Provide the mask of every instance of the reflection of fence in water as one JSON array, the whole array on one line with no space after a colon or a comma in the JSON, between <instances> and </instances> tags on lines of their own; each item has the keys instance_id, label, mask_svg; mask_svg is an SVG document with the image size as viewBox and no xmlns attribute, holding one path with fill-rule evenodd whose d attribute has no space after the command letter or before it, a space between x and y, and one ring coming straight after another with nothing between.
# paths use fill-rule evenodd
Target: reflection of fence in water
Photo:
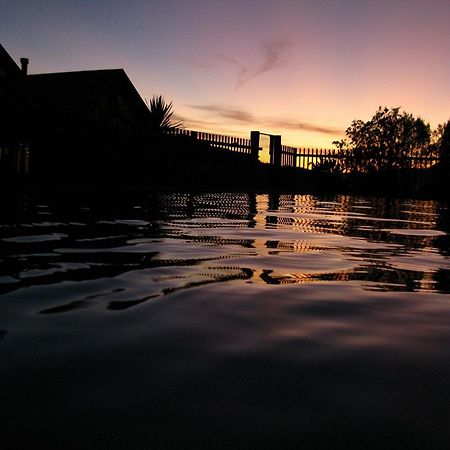
<instances>
[{"instance_id":1,"label":"reflection of fence in water","mask_svg":"<svg viewBox=\"0 0 450 450\"><path fill-rule=\"evenodd\" d=\"M279 273L267 270L262 272L259 276L261 280L268 284L296 284L311 283L321 281L348 281L358 278L356 273L351 271L324 273L315 274L313 273Z\"/></svg>"},{"instance_id":2,"label":"reflection of fence in water","mask_svg":"<svg viewBox=\"0 0 450 450\"><path fill-rule=\"evenodd\" d=\"M272 228L289 229L293 231L318 235L325 234L344 235L376 241L385 239L388 228L411 230L411 236L406 232L399 236L395 235L390 236L391 241L403 244L407 241L412 245L419 247L426 246L429 240L434 240L435 236L426 237L422 236L418 238L414 236L414 229L435 229L440 215L438 202L430 200L414 200L374 198L366 197L362 198L346 195L335 195L324 200L316 198L311 195L301 195L297 194L287 195L270 194L266 198L265 226ZM311 241L307 247L303 247L301 239L293 239L293 241L286 241L286 245L280 242L279 246L292 246L293 251L307 251L321 246L320 240L315 244ZM378 226L372 226L378 222Z\"/></svg>"},{"instance_id":3,"label":"reflection of fence in water","mask_svg":"<svg viewBox=\"0 0 450 450\"><path fill-rule=\"evenodd\" d=\"M219 218L229 219L232 218L238 222L229 220L226 222L220 221L216 222L208 222L208 227L224 227L228 225L232 227L238 226L243 227L247 227L247 222L238 223L240 221L253 219L257 212L257 201L256 194L252 193L229 193L225 194L221 193L209 192L211 193L173 193L161 194L154 196L153 200L155 203L154 208L171 216L181 218L210 218L212 213Z\"/></svg>"}]
</instances>

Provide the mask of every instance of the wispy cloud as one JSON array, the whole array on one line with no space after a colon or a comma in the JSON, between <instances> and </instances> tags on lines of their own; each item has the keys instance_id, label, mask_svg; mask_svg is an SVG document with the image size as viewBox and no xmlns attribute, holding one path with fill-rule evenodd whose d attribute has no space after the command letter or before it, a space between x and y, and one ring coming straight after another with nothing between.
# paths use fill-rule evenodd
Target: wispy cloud
<instances>
[{"instance_id":1,"label":"wispy cloud","mask_svg":"<svg viewBox=\"0 0 450 450\"><path fill-rule=\"evenodd\" d=\"M245 64L235 59L223 54L215 54L214 57L234 66L237 70L236 79L236 87L240 88L259 76L274 69L282 64L282 57L285 51L291 44L290 40L283 38L264 43L262 47L262 54L258 56L255 51L256 61L253 57L253 64L245 63Z\"/></svg>"},{"instance_id":2,"label":"wispy cloud","mask_svg":"<svg viewBox=\"0 0 450 450\"><path fill-rule=\"evenodd\" d=\"M235 59L225 55L221 54L216 54L212 56L216 57L215 58L232 66L236 69L236 89L243 86L252 78L249 78L249 68Z\"/></svg>"},{"instance_id":3,"label":"wispy cloud","mask_svg":"<svg viewBox=\"0 0 450 450\"><path fill-rule=\"evenodd\" d=\"M282 119L266 118L264 124L270 126L276 129L279 128L289 129L296 130L300 130L325 134L334 135L339 135L343 134L343 130L341 129L313 124L305 122L297 121L289 119Z\"/></svg>"},{"instance_id":4,"label":"wispy cloud","mask_svg":"<svg viewBox=\"0 0 450 450\"><path fill-rule=\"evenodd\" d=\"M336 128L323 125L319 125L291 119L284 119L260 116L254 115L246 111L239 109L231 108L221 105L188 105L189 107L206 112L211 113L218 118L233 120L236 122L253 124L256 126L266 127L270 130L288 129L332 135L334 136L343 134L343 130Z\"/></svg>"},{"instance_id":5,"label":"wispy cloud","mask_svg":"<svg viewBox=\"0 0 450 450\"><path fill-rule=\"evenodd\" d=\"M200 57L194 56L183 56L177 58L178 62L192 66L201 69L211 69L218 68L218 61L222 69L224 63L235 70L235 86L237 89L242 87L263 74L283 65L283 60L287 49L292 45L292 41L286 38L281 38L262 43L260 47L253 50L251 54L241 61L226 54L220 53L213 54L208 57L205 55Z\"/></svg>"},{"instance_id":6,"label":"wispy cloud","mask_svg":"<svg viewBox=\"0 0 450 450\"><path fill-rule=\"evenodd\" d=\"M173 116L174 121L182 122L185 127L195 129L210 129L214 128L215 129L219 128L223 125L223 121L218 118L215 120L204 120L200 118L194 118L183 115L175 114Z\"/></svg>"},{"instance_id":7,"label":"wispy cloud","mask_svg":"<svg viewBox=\"0 0 450 450\"><path fill-rule=\"evenodd\" d=\"M241 110L237 109L229 108L219 105L188 105L189 107L211 113L215 113L217 117L231 119L236 121L249 123L255 121L255 117L248 112Z\"/></svg>"}]
</instances>

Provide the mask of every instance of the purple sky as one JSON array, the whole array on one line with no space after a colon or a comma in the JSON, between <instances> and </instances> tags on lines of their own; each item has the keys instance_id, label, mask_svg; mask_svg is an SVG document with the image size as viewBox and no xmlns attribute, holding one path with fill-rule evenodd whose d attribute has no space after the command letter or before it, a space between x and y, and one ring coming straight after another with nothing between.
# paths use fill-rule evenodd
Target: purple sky
<instances>
[{"instance_id":1,"label":"purple sky","mask_svg":"<svg viewBox=\"0 0 450 450\"><path fill-rule=\"evenodd\" d=\"M1 42L17 62L21 56L30 57L30 73L124 67L144 99L160 93L174 102L175 112L184 119L187 128L245 136L254 129L283 135L283 143L299 146L330 146L333 140L339 138L354 118L369 119L380 106L397 106L430 122L433 127L450 119L450 0L330 1L209 0L97 1L87 0L29 1L2 1L0 18Z\"/></svg>"}]
</instances>

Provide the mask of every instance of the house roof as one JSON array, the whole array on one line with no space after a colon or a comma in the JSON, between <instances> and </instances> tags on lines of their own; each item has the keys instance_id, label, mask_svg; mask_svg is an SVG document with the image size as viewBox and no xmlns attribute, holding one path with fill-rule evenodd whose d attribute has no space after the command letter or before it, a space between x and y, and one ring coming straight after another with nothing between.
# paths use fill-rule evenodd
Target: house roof
<instances>
[{"instance_id":1,"label":"house roof","mask_svg":"<svg viewBox=\"0 0 450 450\"><path fill-rule=\"evenodd\" d=\"M2 46L0 45L0 122L0 133L13 135L25 130L41 133L52 133L56 130L76 130L88 126L126 127L144 123L149 119L149 110L123 69L93 70L25 75Z\"/></svg>"},{"instance_id":2,"label":"house roof","mask_svg":"<svg viewBox=\"0 0 450 450\"><path fill-rule=\"evenodd\" d=\"M29 75L17 78L2 79L0 83L0 98L14 110L23 117L24 121L35 126L41 126L52 121L56 123L79 118L102 118L120 115L125 121L134 122L148 119L149 110L123 69L112 69L110 70L99 70L53 73Z\"/></svg>"},{"instance_id":3,"label":"house roof","mask_svg":"<svg viewBox=\"0 0 450 450\"><path fill-rule=\"evenodd\" d=\"M21 70L1 44L0 45L0 78L15 76L21 76Z\"/></svg>"},{"instance_id":4,"label":"house roof","mask_svg":"<svg viewBox=\"0 0 450 450\"><path fill-rule=\"evenodd\" d=\"M60 104L65 105L69 108L94 100L102 96L106 96L116 93L120 93L131 106L137 115L148 114L148 109L144 102L123 69L111 69L109 70L100 70L69 72L53 73L30 75L26 77L26 81L28 94L32 95L34 99L49 103Z\"/></svg>"}]
</instances>

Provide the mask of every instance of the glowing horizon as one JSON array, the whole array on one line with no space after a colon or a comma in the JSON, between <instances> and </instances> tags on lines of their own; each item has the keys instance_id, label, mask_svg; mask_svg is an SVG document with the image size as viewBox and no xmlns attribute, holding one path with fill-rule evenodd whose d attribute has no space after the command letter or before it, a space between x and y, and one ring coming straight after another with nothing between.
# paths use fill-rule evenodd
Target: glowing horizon
<instances>
[{"instance_id":1,"label":"glowing horizon","mask_svg":"<svg viewBox=\"0 0 450 450\"><path fill-rule=\"evenodd\" d=\"M135 2L131 4L118 0L77 3L64 0L39 5L23 0L16 0L3 9L0 24L2 28L2 43L15 61L24 56L30 58L30 73L123 67L143 98L151 98L154 93L173 103L176 115L184 120L186 128L247 138L252 129L282 135L284 144L300 147L331 148L332 141L344 137L344 132L354 119L369 120L380 106L396 107L422 118L434 128L450 119L450 27L450 5L447 0L411 1L336 1L252 0L221 3L203 0Z\"/></svg>"}]
</instances>

